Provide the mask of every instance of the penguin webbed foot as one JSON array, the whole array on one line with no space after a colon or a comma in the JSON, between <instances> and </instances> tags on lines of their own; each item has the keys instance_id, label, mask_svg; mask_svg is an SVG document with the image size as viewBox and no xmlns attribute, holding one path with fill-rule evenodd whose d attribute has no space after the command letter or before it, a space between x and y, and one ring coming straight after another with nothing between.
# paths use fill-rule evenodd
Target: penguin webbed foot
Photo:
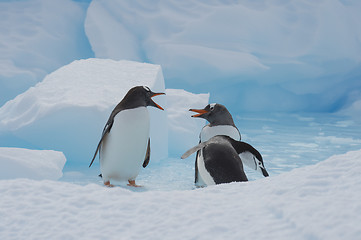
<instances>
[{"instance_id":1,"label":"penguin webbed foot","mask_svg":"<svg viewBox=\"0 0 361 240\"><path fill-rule=\"evenodd\" d=\"M108 182L104 182L104 185L108 187L113 187L116 185L110 184L110 181L106 181Z\"/></svg>"},{"instance_id":2,"label":"penguin webbed foot","mask_svg":"<svg viewBox=\"0 0 361 240\"><path fill-rule=\"evenodd\" d=\"M127 186L136 187L143 187L141 185L137 185L135 182L135 180L128 180L129 184L128 182Z\"/></svg>"}]
</instances>

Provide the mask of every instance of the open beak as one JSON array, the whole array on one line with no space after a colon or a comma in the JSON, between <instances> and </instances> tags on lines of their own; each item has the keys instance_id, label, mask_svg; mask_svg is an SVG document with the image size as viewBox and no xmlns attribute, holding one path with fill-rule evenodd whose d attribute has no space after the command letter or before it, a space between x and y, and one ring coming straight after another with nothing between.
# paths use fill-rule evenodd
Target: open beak
<instances>
[{"instance_id":1,"label":"open beak","mask_svg":"<svg viewBox=\"0 0 361 240\"><path fill-rule=\"evenodd\" d=\"M153 93L151 97L151 102L152 104L151 105L162 110L164 110L161 106L154 102L152 99L154 96L163 95L165 95L165 93Z\"/></svg>"},{"instance_id":2,"label":"open beak","mask_svg":"<svg viewBox=\"0 0 361 240\"><path fill-rule=\"evenodd\" d=\"M204 114L209 112L208 111L203 109L189 109L189 111L192 111L197 113L199 113L191 116L192 117L200 117Z\"/></svg>"}]
</instances>

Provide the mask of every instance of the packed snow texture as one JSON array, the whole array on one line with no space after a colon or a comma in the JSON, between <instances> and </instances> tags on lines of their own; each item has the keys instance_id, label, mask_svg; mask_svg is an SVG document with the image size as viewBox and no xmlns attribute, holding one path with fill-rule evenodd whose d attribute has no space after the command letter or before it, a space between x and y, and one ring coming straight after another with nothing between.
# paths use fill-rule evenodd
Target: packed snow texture
<instances>
[{"instance_id":1,"label":"packed snow texture","mask_svg":"<svg viewBox=\"0 0 361 240\"><path fill-rule=\"evenodd\" d=\"M64 165L66 161L64 154L60 152L49 150L33 150L17 148L8 148L0 147L0 179L6 179L25 178L37 180L57 180L63 176L62 172Z\"/></svg>"},{"instance_id":2,"label":"packed snow texture","mask_svg":"<svg viewBox=\"0 0 361 240\"><path fill-rule=\"evenodd\" d=\"M115 1L93 0L88 9L85 24L85 30L95 55L102 58L125 59L150 62L161 65L169 87L192 89L192 92L211 92L211 102L219 102L239 110L335 111L352 103L360 98L361 90L361 24L361 2L356 0L302 1L275 0L267 1L228 1L160 0L148 2L139 0L129 1L119 0Z\"/></svg>"},{"instance_id":3,"label":"packed snow texture","mask_svg":"<svg viewBox=\"0 0 361 240\"><path fill-rule=\"evenodd\" d=\"M23 141L38 149L51 149L64 152L70 163L77 162L83 164L90 162L102 133L103 128L113 108L119 103L130 88L139 85L149 86L155 92L165 92L164 83L161 67L157 65L147 64L128 61L119 61L100 59L89 59L85 60L79 60L65 66L46 76L44 80L5 104L0 110L0 134L2 134L2 145L6 145L10 138L14 138L17 145ZM168 149L166 112L149 106L151 128L150 132L151 140L151 159L156 160L168 157ZM166 100L164 96L156 96L153 101L166 108Z\"/></svg>"},{"instance_id":4,"label":"packed snow texture","mask_svg":"<svg viewBox=\"0 0 361 240\"><path fill-rule=\"evenodd\" d=\"M86 7L81 4L68 0L59 1L37 0L31 1L0 1L0 8L0 105L20 94L43 79L45 75L64 65L69 63L75 59L92 57L93 54L83 28L86 11Z\"/></svg>"},{"instance_id":5,"label":"packed snow texture","mask_svg":"<svg viewBox=\"0 0 361 240\"><path fill-rule=\"evenodd\" d=\"M304 239L357 240L361 233L361 203L360 199L361 189L360 166L361 150L335 156L317 164L297 169L279 175L250 182L225 184L195 190L173 191L147 191L145 186L144 191L136 192L121 187L109 188L93 184L83 186L70 183L47 181L37 181L25 179L0 181L0 191L3 195L0 199L0 238L9 240L14 239L166 239L291 239L299 240Z\"/></svg>"}]
</instances>

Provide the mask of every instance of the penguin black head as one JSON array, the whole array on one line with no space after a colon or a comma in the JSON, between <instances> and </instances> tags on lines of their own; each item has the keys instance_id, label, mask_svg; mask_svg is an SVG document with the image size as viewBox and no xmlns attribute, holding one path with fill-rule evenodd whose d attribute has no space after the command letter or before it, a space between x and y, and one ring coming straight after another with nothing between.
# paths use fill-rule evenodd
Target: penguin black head
<instances>
[{"instance_id":1,"label":"penguin black head","mask_svg":"<svg viewBox=\"0 0 361 240\"><path fill-rule=\"evenodd\" d=\"M160 95L164 95L166 93L155 93L151 91L149 87L145 86L137 86L132 88L131 88L123 99L120 104L120 106L121 104L123 109L127 109L139 107L143 106L148 107L146 106L151 106L164 110L164 109L152 100L152 97Z\"/></svg>"},{"instance_id":2,"label":"penguin black head","mask_svg":"<svg viewBox=\"0 0 361 240\"><path fill-rule=\"evenodd\" d=\"M193 111L199 114L192 115L192 117L203 118L207 120L211 125L230 125L235 126L231 115L225 106L217 103L212 103L214 104L209 104L203 109L189 109L189 111Z\"/></svg>"}]
</instances>

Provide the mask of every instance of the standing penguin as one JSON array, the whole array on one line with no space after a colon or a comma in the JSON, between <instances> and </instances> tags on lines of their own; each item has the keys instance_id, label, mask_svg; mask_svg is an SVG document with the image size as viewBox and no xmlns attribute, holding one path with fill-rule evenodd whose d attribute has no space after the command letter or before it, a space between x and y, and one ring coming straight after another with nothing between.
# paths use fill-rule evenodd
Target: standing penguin
<instances>
[{"instance_id":1,"label":"standing penguin","mask_svg":"<svg viewBox=\"0 0 361 240\"><path fill-rule=\"evenodd\" d=\"M148 165L150 157L150 140L149 135L150 121L147 106L152 106L164 110L164 109L153 101L152 97L165 93L155 93L145 86L138 86L130 89L123 99L113 110L105 126L100 140L98 144L93 158L89 166L91 166L98 152L100 160L100 168L104 185L109 186L113 186L109 180L124 180L129 182L129 186L137 187L135 180L139 173L142 165L144 168Z\"/></svg>"},{"instance_id":2,"label":"standing penguin","mask_svg":"<svg viewBox=\"0 0 361 240\"><path fill-rule=\"evenodd\" d=\"M241 135L238 129L235 125L232 116L229 112L226 107L220 104L214 103L213 104L209 104L203 109L192 109L188 110L199 114L192 115L192 117L202 118L206 119L210 123L202 128L200 135L200 143L207 141L213 137L219 135L224 135L229 137L237 141L241 140ZM244 165L261 173L265 177L269 176L269 175L265 168L262 158L260 159L251 152L249 151L242 151L239 156ZM196 185L203 185L203 179L200 178L198 171L198 160L201 154L203 154L199 150L196 157L195 168L195 181Z\"/></svg>"},{"instance_id":3,"label":"standing penguin","mask_svg":"<svg viewBox=\"0 0 361 240\"><path fill-rule=\"evenodd\" d=\"M239 154L246 152L250 152L259 159L263 160L259 152L250 145L244 142L237 141L228 136L222 135L218 135L211 138L207 141L203 142L192 148L182 155L182 159L186 158L194 152L198 151L199 156L197 156L198 160L198 173L203 182L202 186L206 186L224 183L248 181L246 174L244 173L243 164Z\"/></svg>"}]
</instances>

